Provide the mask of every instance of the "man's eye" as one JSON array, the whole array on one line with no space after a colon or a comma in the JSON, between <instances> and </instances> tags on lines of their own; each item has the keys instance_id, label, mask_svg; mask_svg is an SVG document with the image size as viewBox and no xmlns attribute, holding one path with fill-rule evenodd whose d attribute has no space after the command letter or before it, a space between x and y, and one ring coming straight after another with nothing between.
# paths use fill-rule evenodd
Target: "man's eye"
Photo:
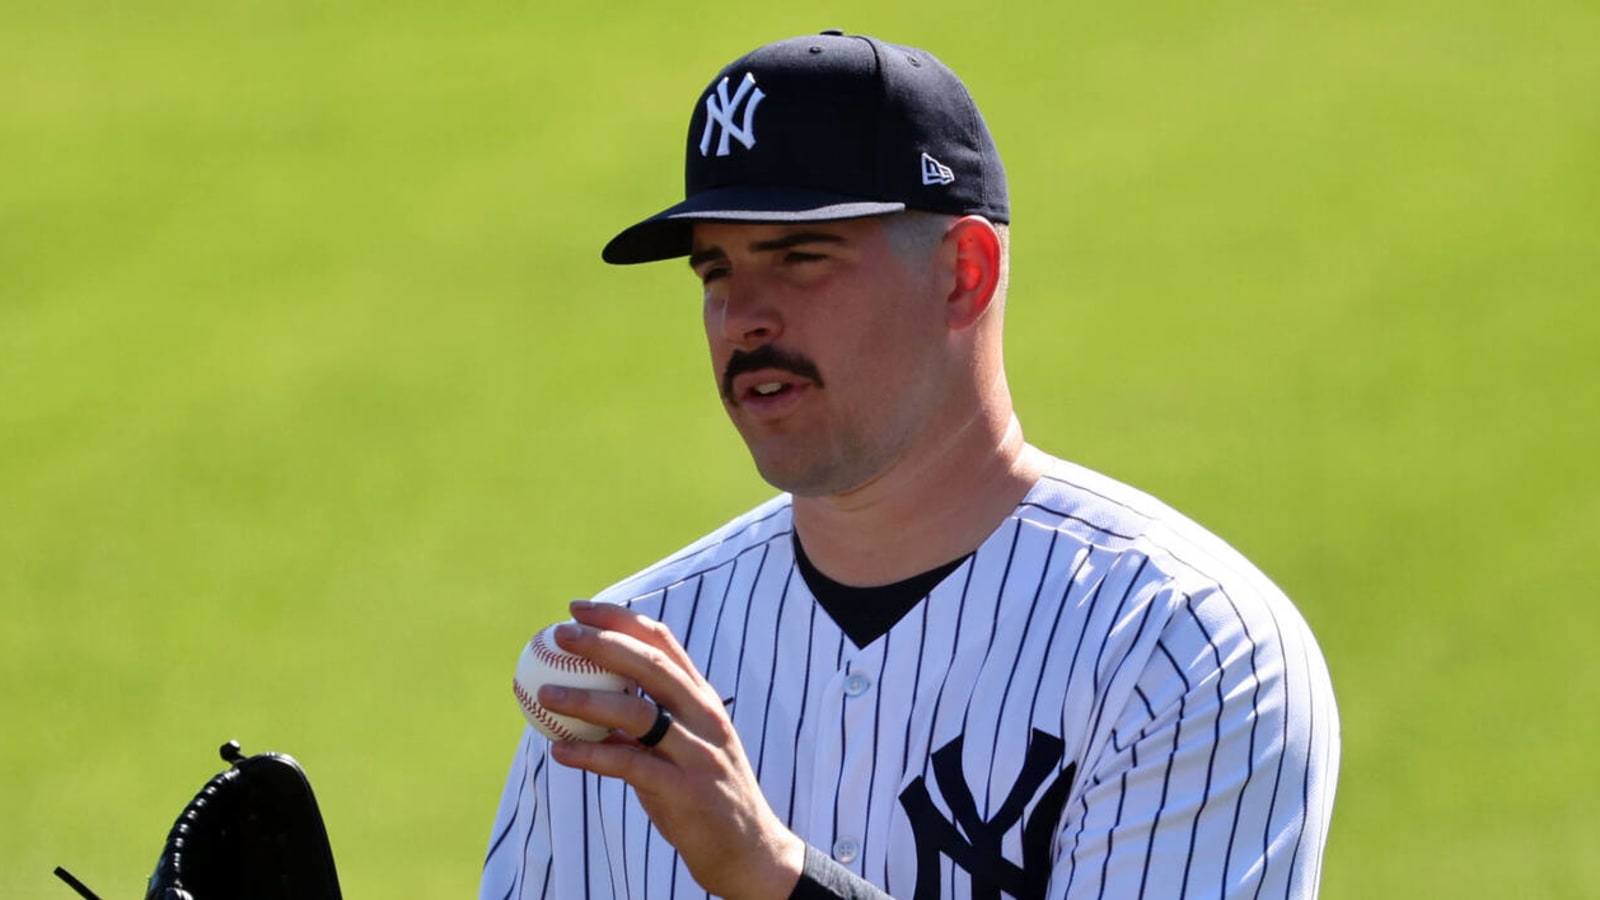
<instances>
[{"instance_id":1,"label":"man's eye","mask_svg":"<svg viewBox=\"0 0 1600 900\"><path fill-rule=\"evenodd\" d=\"M824 260L826 257L821 254L809 253L797 251L789 251L785 256L785 261L791 263L804 263Z\"/></svg>"},{"instance_id":2,"label":"man's eye","mask_svg":"<svg viewBox=\"0 0 1600 900\"><path fill-rule=\"evenodd\" d=\"M714 281L727 276L728 272L727 267L711 267L702 271L700 276L703 284L709 284Z\"/></svg>"}]
</instances>

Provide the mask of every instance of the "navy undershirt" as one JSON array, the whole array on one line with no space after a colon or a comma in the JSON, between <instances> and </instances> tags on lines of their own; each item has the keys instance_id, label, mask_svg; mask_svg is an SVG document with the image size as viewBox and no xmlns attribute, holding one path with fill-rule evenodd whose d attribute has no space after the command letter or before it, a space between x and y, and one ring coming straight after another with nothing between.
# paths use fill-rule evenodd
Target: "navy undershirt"
<instances>
[{"instance_id":1,"label":"navy undershirt","mask_svg":"<svg viewBox=\"0 0 1600 900\"><path fill-rule=\"evenodd\" d=\"M869 587L848 586L833 580L817 569L804 552L797 534L792 534L792 541L795 557L802 576L816 600L858 649L867 646L886 633L932 591L941 581L973 555L969 553L936 568L888 585Z\"/></svg>"}]
</instances>

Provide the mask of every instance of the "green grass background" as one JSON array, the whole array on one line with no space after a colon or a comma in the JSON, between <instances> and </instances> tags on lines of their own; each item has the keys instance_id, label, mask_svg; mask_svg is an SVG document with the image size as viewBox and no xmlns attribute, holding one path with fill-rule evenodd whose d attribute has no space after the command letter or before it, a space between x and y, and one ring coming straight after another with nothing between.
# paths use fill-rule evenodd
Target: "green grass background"
<instances>
[{"instance_id":1,"label":"green grass background","mask_svg":"<svg viewBox=\"0 0 1600 900\"><path fill-rule=\"evenodd\" d=\"M64 897L49 869L64 863L108 898L138 896L167 828L230 738L300 757L316 784L350 898L470 896L520 721L506 686L520 640L563 608L768 495L714 401L691 281L680 267L605 268L597 250L616 228L676 198L686 117L697 90L730 57L771 39L838 26L928 47L958 69L979 98L1009 164L1015 219L1009 367L1024 425L1036 443L1153 491L1225 535L1284 585L1319 633L1342 703L1345 755L1324 880L1324 897L1600 897L1600 781L1597 776L1600 334L1600 8L1589 2L1107 3L732 3L0 2L0 897Z\"/></svg>"}]
</instances>

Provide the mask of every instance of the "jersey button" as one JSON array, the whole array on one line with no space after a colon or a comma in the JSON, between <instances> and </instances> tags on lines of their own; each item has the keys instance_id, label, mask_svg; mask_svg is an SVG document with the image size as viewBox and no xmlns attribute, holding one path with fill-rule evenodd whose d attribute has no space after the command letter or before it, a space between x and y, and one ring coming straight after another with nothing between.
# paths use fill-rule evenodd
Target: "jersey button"
<instances>
[{"instance_id":1,"label":"jersey button","mask_svg":"<svg viewBox=\"0 0 1600 900\"><path fill-rule=\"evenodd\" d=\"M870 677L860 672L854 672L847 677L844 684L844 692L851 697L857 697L863 694L870 688L872 683Z\"/></svg>"},{"instance_id":2,"label":"jersey button","mask_svg":"<svg viewBox=\"0 0 1600 900\"><path fill-rule=\"evenodd\" d=\"M851 863L858 857L860 850L860 845L855 839L846 837L835 842L832 849L833 856L839 863L847 865Z\"/></svg>"}]
</instances>

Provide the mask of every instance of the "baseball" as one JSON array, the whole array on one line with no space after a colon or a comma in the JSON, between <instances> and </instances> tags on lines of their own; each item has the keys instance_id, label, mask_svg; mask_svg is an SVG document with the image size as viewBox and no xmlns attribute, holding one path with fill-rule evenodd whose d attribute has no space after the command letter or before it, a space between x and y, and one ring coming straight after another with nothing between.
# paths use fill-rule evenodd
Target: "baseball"
<instances>
[{"instance_id":1,"label":"baseball","mask_svg":"<svg viewBox=\"0 0 1600 900\"><path fill-rule=\"evenodd\" d=\"M538 687L547 684L586 689L631 692L637 688L631 680L602 668L589 660L561 649L554 641L556 623L537 632L523 648L517 663L513 684L514 693L528 722L547 737L556 741L599 741L610 735L610 730L578 719L549 712L537 700Z\"/></svg>"}]
</instances>

